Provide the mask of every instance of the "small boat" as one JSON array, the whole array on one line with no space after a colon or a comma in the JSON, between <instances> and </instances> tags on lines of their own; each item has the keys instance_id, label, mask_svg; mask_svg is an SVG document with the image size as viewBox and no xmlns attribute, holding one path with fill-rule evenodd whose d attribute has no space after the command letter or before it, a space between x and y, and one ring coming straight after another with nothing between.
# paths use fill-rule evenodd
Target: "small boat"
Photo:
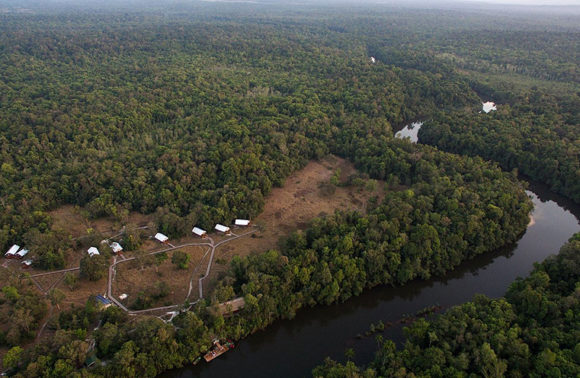
<instances>
[{"instance_id":1,"label":"small boat","mask_svg":"<svg viewBox=\"0 0 580 378\"><path fill-rule=\"evenodd\" d=\"M201 361L202 357L200 356L199 356L191 363L194 365L196 365Z\"/></svg>"},{"instance_id":2,"label":"small boat","mask_svg":"<svg viewBox=\"0 0 580 378\"><path fill-rule=\"evenodd\" d=\"M204 355L204 359L205 359L207 363L218 357L230 349L233 349L235 346L233 342L229 340L227 341L223 344L221 344L219 340L217 340L217 339L213 341L213 345L211 350Z\"/></svg>"}]
</instances>

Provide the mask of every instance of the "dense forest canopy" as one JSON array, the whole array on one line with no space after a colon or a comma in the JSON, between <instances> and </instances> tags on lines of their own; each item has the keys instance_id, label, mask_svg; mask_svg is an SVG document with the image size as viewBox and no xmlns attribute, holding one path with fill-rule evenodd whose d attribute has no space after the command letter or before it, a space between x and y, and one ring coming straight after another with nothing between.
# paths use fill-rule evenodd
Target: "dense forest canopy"
<instances>
[{"instance_id":1,"label":"dense forest canopy","mask_svg":"<svg viewBox=\"0 0 580 378\"><path fill-rule=\"evenodd\" d=\"M482 114L477 117L459 112L439 113L426 123L419 132L419 137L423 143L433 144L442 149L463 154L477 155L497 161L506 169L510 170L515 168L532 179L546 183L555 191L563 194L580 204L580 138L579 119L580 100L574 106L575 110L567 111L567 104L556 103L554 98L536 90L531 92L530 99L524 99L512 106L505 105L497 112Z\"/></svg>"},{"instance_id":2,"label":"dense forest canopy","mask_svg":"<svg viewBox=\"0 0 580 378\"><path fill-rule=\"evenodd\" d=\"M466 80L455 74L444 78L440 72L450 73L445 67L423 72L381 64L371 65L364 36L332 30L332 26L306 20L299 22L273 19L256 24L247 22L162 18L150 15L111 15L4 17L0 39L2 160L2 225L0 244L5 247L14 242L36 243L27 233L48 232L51 223L45 212L65 203L84 206L92 217L109 215L122 219L129 209L149 213L160 208L204 226L238 216L251 217L260 212L264 197L273 185L281 185L285 176L311 159L345 149L335 141L345 127L359 126L361 134L390 135L392 125L435 109L476 104L479 99Z\"/></svg>"},{"instance_id":3,"label":"dense forest canopy","mask_svg":"<svg viewBox=\"0 0 580 378\"><path fill-rule=\"evenodd\" d=\"M580 327L580 301L578 294L580 279L580 234L576 234L556 255L537 265L530 275L513 283L504 298L492 299L478 295L472 301L453 308L432 320L420 320L406 329L407 340L403 349L397 350L393 341L382 342L374 360L368 368L360 368L350 361L344 365L328 360L313 371L314 376L350 377L354 376L383 377L425 376L436 377L463 376L511 376L515 377L534 376L561 376L570 377L580 375Z\"/></svg>"},{"instance_id":4,"label":"dense forest canopy","mask_svg":"<svg viewBox=\"0 0 580 378\"><path fill-rule=\"evenodd\" d=\"M212 295L168 324L155 317L140 317L130 322L118 307L99 313L91 298L84 307L63 311L49 322L56 336L24 351L17 345L30 339L46 307L30 305L35 294L23 289L4 289L2 301L35 315L10 335L0 333L1 345L11 347L7 366L27 376L69 376L83 365L88 349L87 336L95 339L95 356L111 363L93 368L92 373L113 376L150 376L194 361L218 337L239 339L305 307L339 302L379 284L395 285L443 274L465 260L515 241L528 224L531 204L515 171L505 172L495 163L393 139L393 129L417 118L431 118L425 128L425 142L440 145L426 135L432 125L461 124L456 135L480 146L462 152L497 160L506 169L516 168L577 200L578 112L577 67L578 27L566 17L554 27L527 15L510 20L473 12L361 8L346 15L340 7L301 8L288 15L288 7L259 12L241 5L200 5L200 12L54 12L25 14L9 12L0 15L0 247L26 242L40 269L63 268L70 245L66 231L53 228L49 211L68 203L81 207L92 217L112 216L124 223L129 211L157 214L158 228L172 237L184 235L194 224L205 226L260 214L267 194L308 161L333 153L352 161L363 175L386 181L384 200L375 200L366 213L341 211L312 221L306 231L293 234L277 250L234 260ZM487 96L501 96L507 104L504 111L489 116L514 146L507 162L492 154L484 143L497 143L498 136L473 136L469 126L485 118L477 112ZM208 309L211 305L243 295L248 306L236 316L225 318ZM529 148L562 169L525 172ZM548 100L542 110L531 109L535 94ZM529 141L537 131L547 135L540 147ZM93 270L85 257L81 271L91 280ZM476 38L486 29L492 38L483 43ZM510 81L492 80L493 74L509 75ZM439 147L454 151L465 141Z\"/></svg>"},{"instance_id":5,"label":"dense forest canopy","mask_svg":"<svg viewBox=\"0 0 580 378\"><path fill-rule=\"evenodd\" d=\"M496 166L484 163L481 159L465 158L441 152L429 147L416 147L407 142L384 138L368 149L370 153L357 162L363 170L376 177L388 174L388 179L397 190L389 191L383 201L365 215L355 212L338 212L334 215L313 220L306 232L295 233L284 242L281 249L243 258L236 257L210 297L198 303L192 310L180 313L170 325L154 317L140 317L128 323L121 308L109 308L101 319L100 327L91 334L96 339L96 357L113 363L91 369L93 373L109 376L153 376L165 370L191 363L203 352L207 351L215 337L239 339L266 327L279 318L292 319L300 308L344 301L368 288L381 284L400 285L414 279L440 276L467 259L514 241L529 222L530 203L514 177L509 177ZM52 323L58 338L40 343L37 347L22 354L23 361L18 365L25 376L36 376L44 372L69 373L81 365L63 352L85 343L86 334L99 316L90 298L86 306L62 313ZM214 304L243 296L246 305L235 317L224 317L211 309ZM11 346L12 338L5 338L7 344Z\"/></svg>"},{"instance_id":6,"label":"dense forest canopy","mask_svg":"<svg viewBox=\"0 0 580 378\"><path fill-rule=\"evenodd\" d=\"M162 207L181 216L199 214L189 221L207 225L218 219L257 215L270 188L307 160L333 151L328 147L341 124L365 121L378 127L396 125L420 115L431 115L436 108L455 108L477 104L479 94L492 95L458 71L466 68L488 73L515 72L542 79L558 71L557 79L577 81L578 32L498 31L463 33L467 25L480 32L477 14L433 31L417 22L426 11L414 15L400 11L374 18L367 9L347 19L334 13L317 16L296 16L285 19L241 11L241 20L226 12L225 21L216 21L213 16L161 17L151 13L136 14L3 16L0 39L2 159L2 204L3 224L0 245L5 246L24 237L25 231L39 222L31 216L65 203L86 206L92 216L112 215L122 217L126 210L150 212ZM522 170L530 176L547 182L571 197L572 185L562 181L577 181L577 152L573 152L564 178L551 179ZM568 119L555 119L556 133L577 123L578 93L569 93L563 102L569 103ZM453 11L438 11L439 19L452 20ZM375 55L380 64L370 66L367 58ZM574 146L579 138L573 129L569 139ZM498 159L508 170L515 165ZM253 198L241 205L239 197Z\"/></svg>"}]
</instances>

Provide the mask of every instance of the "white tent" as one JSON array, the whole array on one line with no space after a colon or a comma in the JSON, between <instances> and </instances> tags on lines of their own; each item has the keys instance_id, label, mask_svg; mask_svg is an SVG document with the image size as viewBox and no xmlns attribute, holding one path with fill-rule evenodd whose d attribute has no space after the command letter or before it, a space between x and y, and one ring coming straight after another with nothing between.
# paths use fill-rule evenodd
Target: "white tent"
<instances>
[{"instance_id":1,"label":"white tent","mask_svg":"<svg viewBox=\"0 0 580 378\"><path fill-rule=\"evenodd\" d=\"M157 233L154 237L155 237L155 239L163 243L167 241L169 238L165 235L161 233Z\"/></svg>"},{"instance_id":2,"label":"white tent","mask_svg":"<svg viewBox=\"0 0 580 378\"><path fill-rule=\"evenodd\" d=\"M207 233L206 231L200 228L196 227L195 226L192 230L192 233L200 237L204 237Z\"/></svg>"},{"instance_id":3,"label":"white tent","mask_svg":"<svg viewBox=\"0 0 580 378\"><path fill-rule=\"evenodd\" d=\"M482 103L482 110L486 113L488 113L492 111L496 111L497 109L496 104L492 102L484 102L486 103Z\"/></svg>"},{"instance_id":4,"label":"white tent","mask_svg":"<svg viewBox=\"0 0 580 378\"><path fill-rule=\"evenodd\" d=\"M90 257L93 257L95 255L100 255L100 253L98 249L94 247L90 247L87 251Z\"/></svg>"},{"instance_id":5,"label":"white tent","mask_svg":"<svg viewBox=\"0 0 580 378\"><path fill-rule=\"evenodd\" d=\"M20 251L16 253L16 257L20 259L27 255L29 251L28 249L24 249L20 250Z\"/></svg>"},{"instance_id":6,"label":"white tent","mask_svg":"<svg viewBox=\"0 0 580 378\"><path fill-rule=\"evenodd\" d=\"M14 256L20 248L21 247L17 245L13 245L5 254L5 257L9 258L14 257Z\"/></svg>"},{"instance_id":7,"label":"white tent","mask_svg":"<svg viewBox=\"0 0 580 378\"><path fill-rule=\"evenodd\" d=\"M237 226L248 226L250 224L250 220L242 219L235 219L234 224Z\"/></svg>"},{"instance_id":8,"label":"white tent","mask_svg":"<svg viewBox=\"0 0 580 378\"><path fill-rule=\"evenodd\" d=\"M230 233L230 228L226 226L220 224L216 224L215 229L216 230L223 233Z\"/></svg>"},{"instance_id":9,"label":"white tent","mask_svg":"<svg viewBox=\"0 0 580 378\"><path fill-rule=\"evenodd\" d=\"M122 251L123 249L121 245L117 242L114 242L109 245L114 253L118 253Z\"/></svg>"}]
</instances>

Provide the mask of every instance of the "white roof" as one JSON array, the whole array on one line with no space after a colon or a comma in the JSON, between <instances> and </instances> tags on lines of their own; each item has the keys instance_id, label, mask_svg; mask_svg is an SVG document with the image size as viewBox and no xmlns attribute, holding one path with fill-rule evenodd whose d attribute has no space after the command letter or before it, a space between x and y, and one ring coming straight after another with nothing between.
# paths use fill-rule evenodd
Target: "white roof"
<instances>
[{"instance_id":1,"label":"white roof","mask_svg":"<svg viewBox=\"0 0 580 378\"><path fill-rule=\"evenodd\" d=\"M15 255L16 253L20 248L21 247L17 245L13 245L5 254L6 255Z\"/></svg>"},{"instance_id":2,"label":"white roof","mask_svg":"<svg viewBox=\"0 0 580 378\"><path fill-rule=\"evenodd\" d=\"M484 102L486 103L482 103L482 107L484 112L487 113L497 110L496 104L492 102Z\"/></svg>"},{"instance_id":3,"label":"white roof","mask_svg":"<svg viewBox=\"0 0 580 378\"><path fill-rule=\"evenodd\" d=\"M220 224L216 224L215 229L215 230L226 233L230 231L230 228L226 226Z\"/></svg>"},{"instance_id":4,"label":"white roof","mask_svg":"<svg viewBox=\"0 0 580 378\"><path fill-rule=\"evenodd\" d=\"M123 300L127 298L128 296L128 295L124 293L120 295L119 294L119 299Z\"/></svg>"},{"instance_id":5,"label":"white roof","mask_svg":"<svg viewBox=\"0 0 580 378\"><path fill-rule=\"evenodd\" d=\"M375 63L376 61L377 60L373 57L370 58L371 62L371 63Z\"/></svg>"},{"instance_id":6,"label":"white roof","mask_svg":"<svg viewBox=\"0 0 580 378\"><path fill-rule=\"evenodd\" d=\"M114 242L109 245L114 253L117 253L123 250L122 246L117 242Z\"/></svg>"},{"instance_id":7,"label":"white roof","mask_svg":"<svg viewBox=\"0 0 580 378\"><path fill-rule=\"evenodd\" d=\"M200 228L196 227L195 226L192 230L193 233L199 236L201 236L207 233L206 231Z\"/></svg>"},{"instance_id":8,"label":"white roof","mask_svg":"<svg viewBox=\"0 0 580 378\"><path fill-rule=\"evenodd\" d=\"M27 266L31 266L33 262L31 259L28 259L24 261L21 263Z\"/></svg>"},{"instance_id":9,"label":"white roof","mask_svg":"<svg viewBox=\"0 0 580 378\"><path fill-rule=\"evenodd\" d=\"M27 249L23 249L19 251L16 255L21 258L28 254L29 250Z\"/></svg>"},{"instance_id":10,"label":"white roof","mask_svg":"<svg viewBox=\"0 0 580 378\"><path fill-rule=\"evenodd\" d=\"M245 226L249 225L250 221L245 219L235 219L235 220L234 224L238 226Z\"/></svg>"},{"instance_id":11,"label":"white roof","mask_svg":"<svg viewBox=\"0 0 580 378\"><path fill-rule=\"evenodd\" d=\"M87 251L89 255L89 256L100 255L100 253L98 249L94 247L90 247Z\"/></svg>"},{"instance_id":12,"label":"white roof","mask_svg":"<svg viewBox=\"0 0 580 378\"><path fill-rule=\"evenodd\" d=\"M169 238L165 235L161 233L157 233L154 237L161 242L164 242L168 240Z\"/></svg>"}]
</instances>

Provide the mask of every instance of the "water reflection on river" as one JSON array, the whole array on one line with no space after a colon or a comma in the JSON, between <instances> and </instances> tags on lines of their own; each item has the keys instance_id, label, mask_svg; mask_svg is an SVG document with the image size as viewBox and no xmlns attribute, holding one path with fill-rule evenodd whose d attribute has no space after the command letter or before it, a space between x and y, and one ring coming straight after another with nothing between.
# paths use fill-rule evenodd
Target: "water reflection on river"
<instances>
[{"instance_id":1,"label":"water reflection on river","mask_svg":"<svg viewBox=\"0 0 580 378\"><path fill-rule=\"evenodd\" d=\"M446 307L468 301L478 292L495 298L503 295L509 284L519 276L525 276L531 271L534 262L541 261L558 250L574 232L580 230L578 206L547 191L543 186L534 184L529 192L535 204L533 216L535 221L515 245L474 259L464 264L444 278L414 282L399 288L379 287L368 291L358 297L350 299L346 303L301 310L294 320L277 322L266 330L242 340L235 349L209 364L202 364L169 372L163 375L169 377L300 377L309 376L312 368L321 363L326 356L343 361L344 350L352 347L356 353L355 362L365 364L371 361L376 345L374 338L357 339L356 335L365 331L371 323L395 321L405 314L411 314L427 306L438 304ZM402 327L394 327L386 330L382 335L400 343L402 339Z\"/></svg>"}]
</instances>

